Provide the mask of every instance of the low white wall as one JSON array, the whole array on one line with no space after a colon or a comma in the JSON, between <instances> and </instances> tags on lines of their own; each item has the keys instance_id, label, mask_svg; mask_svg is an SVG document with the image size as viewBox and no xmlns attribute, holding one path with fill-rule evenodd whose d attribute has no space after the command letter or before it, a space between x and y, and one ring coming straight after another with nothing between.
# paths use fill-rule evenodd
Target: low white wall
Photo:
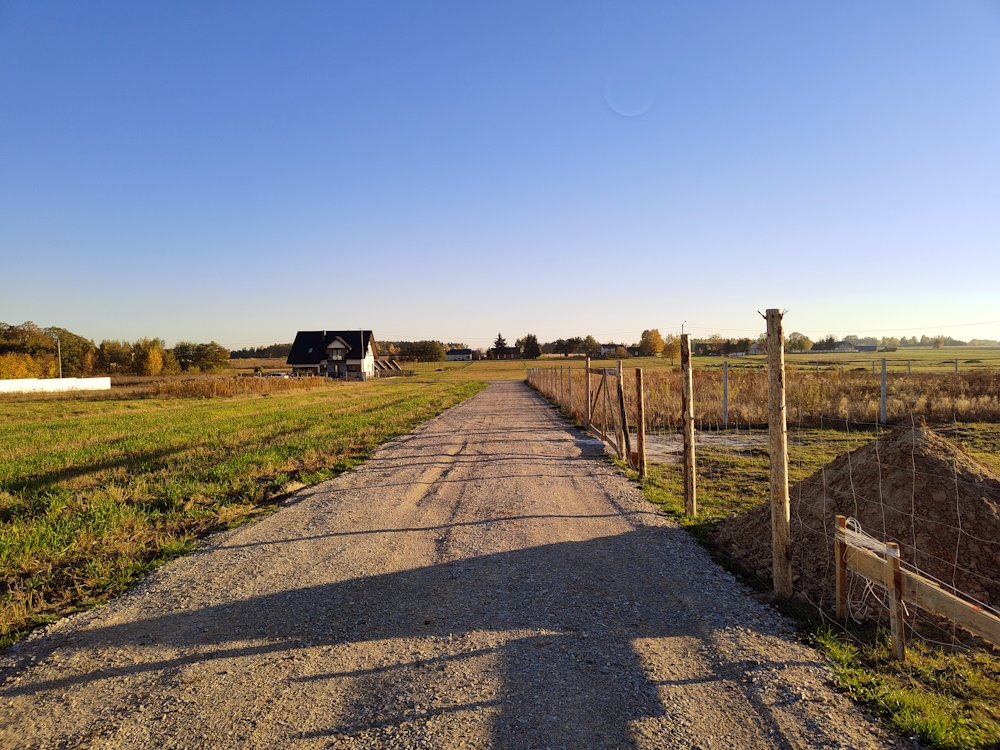
<instances>
[{"instance_id":1,"label":"low white wall","mask_svg":"<svg viewBox=\"0 0 1000 750\"><path fill-rule=\"evenodd\" d=\"M86 390L111 390L111 382L110 377L94 377L92 378L53 378L41 379L37 378L23 379L0 379L0 393L33 392L56 392Z\"/></svg>"}]
</instances>

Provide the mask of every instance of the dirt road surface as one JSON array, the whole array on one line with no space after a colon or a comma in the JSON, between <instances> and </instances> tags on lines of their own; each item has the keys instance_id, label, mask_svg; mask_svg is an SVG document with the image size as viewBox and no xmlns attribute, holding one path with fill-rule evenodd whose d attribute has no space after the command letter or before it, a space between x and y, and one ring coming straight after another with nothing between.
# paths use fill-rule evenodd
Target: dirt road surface
<instances>
[{"instance_id":1,"label":"dirt road surface","mask_svg":"<svg viewBox=\"0 0 1000 750\"><path fill-rule=\"evenodd\" d=\"M386 446L361 468L297 495L285 508L258 523L215 537L197 553L168 565L111 605L64 620L9 650L0 661L0 748L650 748L883 747L893 743L830 686L819 655L794 641L787 623L748 593L602 459L602 445L569 428L543 400L521 383L501 383Z\"/></svg>"}]
</instances>

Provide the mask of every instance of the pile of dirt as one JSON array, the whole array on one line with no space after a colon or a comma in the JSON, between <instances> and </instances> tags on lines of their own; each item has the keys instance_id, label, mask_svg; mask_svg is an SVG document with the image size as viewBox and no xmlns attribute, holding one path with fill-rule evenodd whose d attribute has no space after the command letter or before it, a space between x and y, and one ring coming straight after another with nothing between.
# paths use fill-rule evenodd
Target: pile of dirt
<instances>
[{"instance_id":1,"label":"pile of dirt","mask_svg":"<svg viewBox=\"0 0 1000 750\"><path fill-rule=\"evenodd\" d=\"M812 602L828 610L834 608L834 531L836 514L856 518L865 532L881 540L899 542L902 561L992 606L1000 605L1000 486L1000 478L955 445L923 425L898 429L878 441L839 457L791 489L791 526L794 587ZM771 534L770 507L765 505L722 522L716 532L716 542L753 571L768 578L771 574Z\"/></svg>"}]
</instances>

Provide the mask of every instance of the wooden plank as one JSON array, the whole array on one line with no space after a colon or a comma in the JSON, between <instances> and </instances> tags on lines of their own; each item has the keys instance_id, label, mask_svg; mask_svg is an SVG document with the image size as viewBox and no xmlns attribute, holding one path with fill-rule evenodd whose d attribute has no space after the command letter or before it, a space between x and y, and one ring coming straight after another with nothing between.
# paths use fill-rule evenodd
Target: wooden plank
<instances>
[{"instance_id":1,"label":"wooden plank","mask_svg":"<svg viewBox=\"0 0 1000 750\"><path fill-rule=\"evenodd\" d=\"M905 661L905 640L903 616L904 610L902 597L903 593L898 544L889 542L885 562L885 574L887 597L889 601L890 619L890 627L894 658L899 661Z\"/></svg>"},{"instance_id":2,"label":"wooden plank","mask_svg":"<svg viewBox=\"0 0 1000 750\"><path fill-rule=\"evenodd\" d=\"M903 599L925 610L949 619L957 625L970 632L989 641L995 645L1000 646L1000 618L981 607L956 596L915 572L905 570L901 570Z\"/></svg>"},{"instance_id":3,"label":"wooden plank","mask_svg":"<svg viewBox=\"0 0 1000 750\"><path fill-rule=\"evenodd\" d=\"M585 368L584 368L586 384L586 403L585 426L589 429L592 424L591 384L591 376L590 357L587 357L585 361Z\"/></svg>"},{"instance_id":4,"label":"wooden plank","mask_svg":"<svg viewBox=\"0 0 1000 750\"><path fill-rule=\"evenodd\" d=\"M901 568L899 585L902 601L950 620L960 627L1000 647L1000 618L980 606L954 595L918 573ZM847 544L846 566L850 570L888 589L886 561L874 552Z\"/></svg>"},{"instance_id":5,"label":"wooden plank","mask_svg":"<svg viewBox=\"0 0 1000 750\"><path fill-rule=\"evenodd\" d=\"M772 568L774 591L781 596L789 597L793 594L792 579L790 533L790 509L788 479L787 435L784 360L784 341L782 327L782 315L779 309L768 309L766 313L767 329L769 448L771 475Z\"/></svg>"},{"instance_id":6,"label":"wooden plank","mask_svg":"<svg viewBox=\"0 0 1000 750\"><path fill-rule=\"evenodd\" d=\"M693 388L690 343L689 334L681 334L682 399L684 488L685 513L690 516L697 516L696 460L695 455Z\"/></svg>"},{"instance_id":7,"label":"wooden plank","mask_svg":"<svg viewBox=\"0 0 1000 750\"><path fill-rule=\"evenodd\" d=\"M885 564L883 558L871 551L847 544L846 563L848 569L863 576L884 587L886 583L885 576Z\"/></svg>"}]
</instances>

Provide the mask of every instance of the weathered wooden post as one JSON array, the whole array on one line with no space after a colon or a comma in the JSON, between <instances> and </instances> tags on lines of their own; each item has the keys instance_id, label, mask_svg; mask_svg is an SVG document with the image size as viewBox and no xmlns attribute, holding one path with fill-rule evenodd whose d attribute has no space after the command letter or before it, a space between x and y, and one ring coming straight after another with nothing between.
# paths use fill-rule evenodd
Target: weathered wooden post
<instances>
[{"instance_id":1,"label":"weathered wooden post","mask_svg":"<svg viewBox=\"0 0 1000 750\"><path fill-rule=\"evenodd\" d=\"M568 405L568 411L571 418L575 419L574 405L573 401L572 384L573 386L572 377L572 365L567 365L567 383Z\"/></svg>"},{"instance_id":2,"label":"weathered wooden post","mask_svg":"<svg viewBox=\"0 0 1000 750\"><path fill-rule=\"evenodd\" d=\"M905 662L905 639L903 619L903 587L898 544L890 541L886 545L885 558L886 568L885 573L887 596L889 602L891 635L893 647L893 654L896 660Z\"/></svg>"},{"instance_id":3,"label":"weathered wooden post","mask_svg":"<svg viewBox=\"0 0 1000 750\"><path fill-rule=\"evenodd\" d=\"M792 580L790 534L790 509L788 479L787 434L784 367L784 341L782 327L782 315L779 309L767 309L766 314L767 330L769 435L769 444L771 475L772 563L774 591L783 597L790 597L792 593Z\"/></svg>"},{"instance_id":4,"label":"weathered wooden post","mask_svg":"<svg viewBox=\"0 0 1000 750\"><path fill-rule=\"evenodd\" d=\"M884 426L887 422L887 361L883 357L881 364L881 378L880 403L879 422Z\"/></svg>"},{"instance_id":5,"label":"weathered wooden post","mask_svg":"<svg viewBox=\"0 0 1000 750\"><path fill-rule=\"evenodd\" d=\"M682 399L683 443L684 471L684 491L685 513L690 516L697 516L696 477L696 464L695 460L693 386L692 376L690 342L690 334L681 334L681 341Z\"/></svg>"},{"instance_id":6,"label":"weathered wooden post","mask_svg":"<svg viewBox=\"0 0 1000 750\"><path fill-rule=\"evenodd\" d=\"M907 360L908 375L912 375L912 360Z\"/></svg>"},{"instance_id":7,"label":"weathered wooden post","mask_svg":"<svg viewBox=\"0 0 1000 750\"><path fill-rule=\"evenodd\" d=\"M624 391L624 385L623 362L619 359L617 367L617 378L618 384L617 393L618 409L620 413L620 417L619 442L621 457L627 465L632 466L632 462L631 439L627 416L627 412Z\"/></svg>"},{"instance_id":8,"label":"weathered wooden post","mask_svg":"<svg viewBox=\"0 0 1000 750\"><path fill-rule=\"evenodd\" d=\"M722 402L722 418L723 428L728 428L729 405L728 380L729 365L728 360L724 360L723 365Z\"/></svg>"},{"instance_id":9,"label":"weathered wooden post","mask_svg":"<svg viewBox=\"0 0 1000 750\"><path fill-rule=\"evenodd\" d=\"M638 469L641 479L647 478L645 435L645 415L643 375L642 368L636 368L635 374L636 378L637 406L637 439Z\"/></svg>"},{"instance_id":10,"label":"weathered wooden post","mask_svg":"<svg viewBox=\"0 0 1000 750\"><path fill-rule=\"evenodd\" d=\"M956 357L954 361L954 372L956 375L959 374L959 360L957 356Z\"/></svg>"},{"instance_id":11,"label":"weathered wooden post","mask_svg":"<svg viewBox=\"0 0 1000 750\"><path fill-rule=\"evenodd\" d=\"M592 426L591 377L590 367L591 363L589 355L585 360L585 374L586 386L585 393L586 399L585 422L585 427L588 431Z\"/></svg>"},{"instance_id":12,"label":"weathered wooden post","mask_svg":"<svg viewBox=\"0 0 1000 750\"><path fill-rule=\"evenodd\" d=\"M835 562L836 614L838 619L845 620L847 616L848 592L847 581L848 575L847 558L847 545L844 538L847 529L845 516L837 514L836 519L835 548Z\"/></svg>"}]
</instances>

